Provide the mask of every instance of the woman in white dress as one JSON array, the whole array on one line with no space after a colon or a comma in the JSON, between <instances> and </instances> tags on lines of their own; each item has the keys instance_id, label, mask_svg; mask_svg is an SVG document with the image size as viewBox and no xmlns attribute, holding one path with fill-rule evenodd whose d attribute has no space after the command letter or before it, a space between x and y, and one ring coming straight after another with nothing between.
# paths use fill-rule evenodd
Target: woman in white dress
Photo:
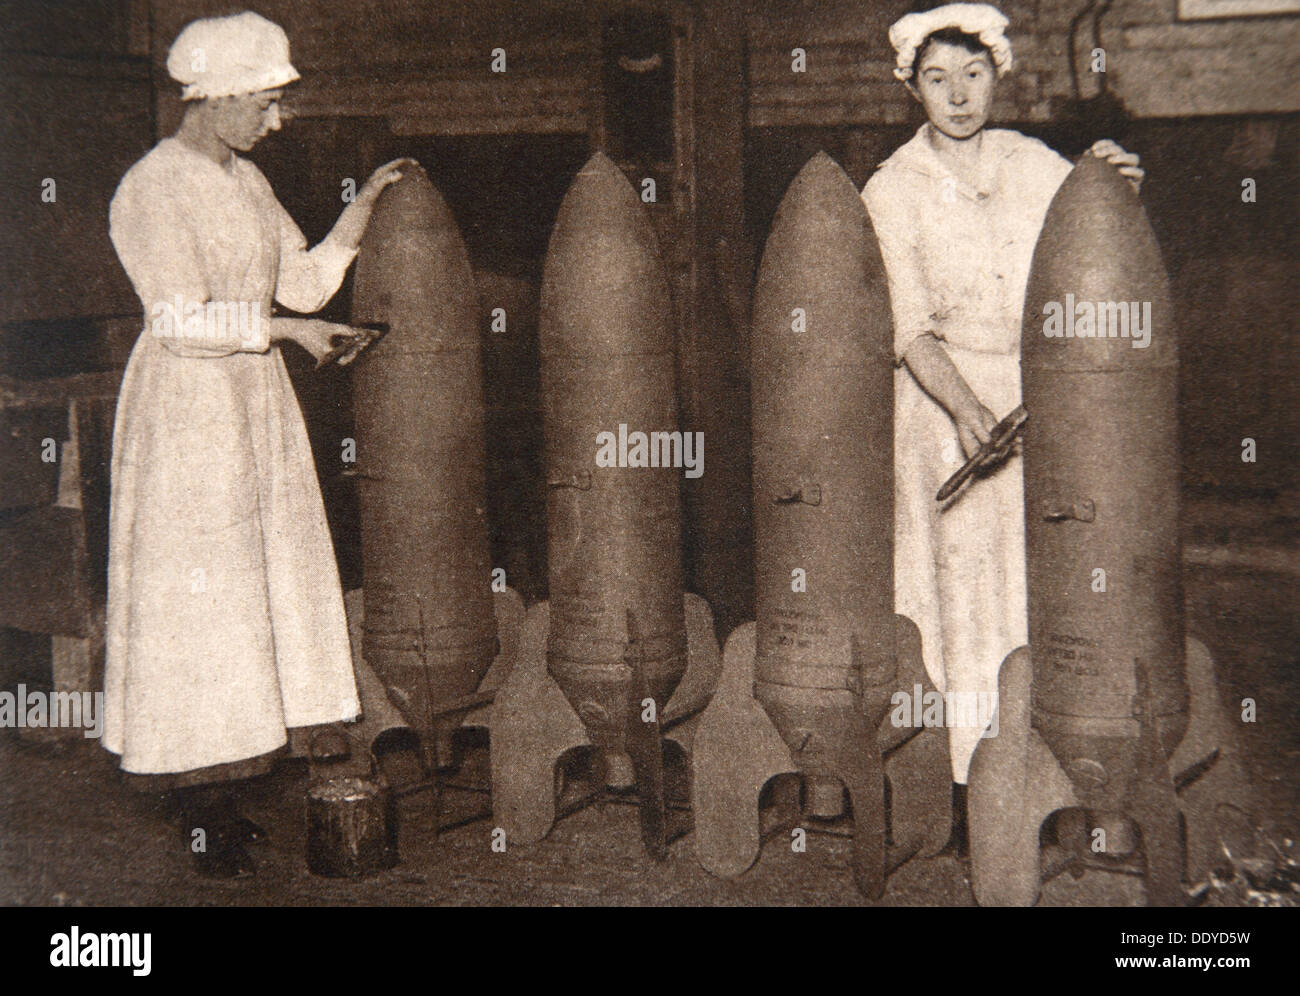
<instances>
[{"instance_id":1,"label":"woman in white dress","mask_svg":"<svg viewBox=\"0 0 1300 996\"><path fill-rule=\"evenodd\" d=\"M187 846L200 873L224 878L252 873L253 865L242 845L266 834L236 811L229 783L266 771L292 728L356 719L360 712L336 565L305 426L277 344L292 339L319 358L347 328L316 320L271 317L272 299L300 313L318 311L338 289L382 188L400 177L400 160L377 169L322 243L311 250L255 165L238 155L280 125L278 102L285 86L297 78L282 29L254 13L194 21L177 36L166 63L187 101L182 124L127 172L111 203L109 233L145 309L145 327L131 354L121 386L113 441L104 745L147 787L178 790Z\"/></svg>"},{"instance_id":2,"label":"woman in white dress","mask_svg":"<svg viewBox=\"0 0 1300 996\"><path fill-rule=\"evenodd\" d=\"M925 109L928 121L878 169L862 191L886 266L895 325L896 610L914 620L922 632L925 665L937 688L978 707L973 716L948 716L954 786L954 849L964 854L965 785L968 765L983 728L969 719L991 715L999 666L1007 653L1028 641L1021 459L1015 455L940 506L934 496L945 479L986 440L999 419L1020 404L1019 342L1022 309L1032 255L1048 206L1072 165L1041 142L1011 130L985 128L997 81L1012 65L1004 15L987 4L959 3L905 16L889 30L897 58L896 75ZM1105 139L1089 151L1111 162L1136 185L1143 176L1137 158Z\"/></svg>"}]
</instances>

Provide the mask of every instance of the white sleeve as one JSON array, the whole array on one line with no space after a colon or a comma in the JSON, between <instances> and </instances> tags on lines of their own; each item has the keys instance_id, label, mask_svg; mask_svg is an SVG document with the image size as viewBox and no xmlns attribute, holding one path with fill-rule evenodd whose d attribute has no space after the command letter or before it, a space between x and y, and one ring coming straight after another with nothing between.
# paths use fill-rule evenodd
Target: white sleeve
<instances>
[{"instance_id":1,"label":"white sleeve","mask_svg":"<svg viewBox=\"0 0 1300 996\"><path fill-rule=\"evenodd\" d=\"M307 250L306 237L272 193L271 198L278 228L280 257L275 299L288 308L301 313L313 313L322 308L337 291L357 250L344 246L328 237L311 250Z\"/></svg>"},{"instance_id":2,"label":"white sleeve","mask_svg":"<svg viewBox=\"0 0 1300 996\"><path fill-rule=\"evenodd\" d=\"M894 326L894 352L896 362L900 362L905 351L915 338L927 333L939 336L930 292L927 286L919 247L916 242L916 223L908 209L907 194L884 172L878 171L867 184L862 193L880 248L887 276Z\"/></svg>"}]
</instances>

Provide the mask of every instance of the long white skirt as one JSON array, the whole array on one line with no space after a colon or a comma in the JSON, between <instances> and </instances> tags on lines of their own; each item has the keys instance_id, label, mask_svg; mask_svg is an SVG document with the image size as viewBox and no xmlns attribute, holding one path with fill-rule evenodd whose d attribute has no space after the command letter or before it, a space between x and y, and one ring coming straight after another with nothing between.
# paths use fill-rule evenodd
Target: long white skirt
<instances>
[{"instance_id":1,"label":"long white skirt","mask_svg":"<svg viewBox=\"0 0 1300 996\"><path fill-rule=\"evenodd\" d=\"M254 758L286 743L286 728L355 719L359 710L339 578L302 415L278 349L216 358L186 358L171 353L146 332L135 346L121 386L113 440L104 746L120 756L123 769L141 774L177 773Z\"/></svg>"}]
</instances>

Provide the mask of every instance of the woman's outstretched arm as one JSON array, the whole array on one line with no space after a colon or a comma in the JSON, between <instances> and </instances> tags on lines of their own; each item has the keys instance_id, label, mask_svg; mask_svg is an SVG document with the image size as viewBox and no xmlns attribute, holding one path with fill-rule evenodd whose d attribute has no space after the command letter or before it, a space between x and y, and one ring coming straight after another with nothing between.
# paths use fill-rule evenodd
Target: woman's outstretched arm
<instances>
[{"instance_id":1,"label":"woman's outstretched arm","mask_svg":"<svg viewBox=\"0 0 1300 996\"><path fill-rule=\"evenodd\" d=\"M913 338L905 350L902 358L908 369L925 391L949 413L957 427L959 440L967 459L975 455L980 446L988 441L990 432L997 425L997 418L981 403L954 364L942 344L931 334L923 334Z\"/></svg>"},{"instance_id":2,"label":"woman's outstretched arm","mask_svg":"<svg viewBox=\"0 0 1300 996\"><path fill-rule=\"evenodd\" d=\"M280 304L302 313L312 313L323 307L338 289L360 243L379 195L385 187L401 178L401 167L415 162L409 159L397 159L378 168L344 210L326 238L310 251L300 229L279 203L267 184L266 189L280 234L280 265L275 295Z\"/></svg>"}]
</instances>

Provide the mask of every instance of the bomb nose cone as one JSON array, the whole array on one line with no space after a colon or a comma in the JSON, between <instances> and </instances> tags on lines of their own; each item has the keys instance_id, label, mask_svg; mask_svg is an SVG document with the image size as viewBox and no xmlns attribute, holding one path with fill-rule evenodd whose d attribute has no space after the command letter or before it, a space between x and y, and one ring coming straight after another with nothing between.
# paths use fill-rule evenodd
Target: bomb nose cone
<instances>
[{"instance_id":1,"label":"bomb nose cone","mask_svg":"<svg viewBox=\"0 0 1300 996\"><path fill-rule=\"evenodd\" d=\"M561 204L547 253L543 277L540 330L542 352L571 355L660 354L673 350L669 287L660 261L655 231L634 188L610 158L597 151L580 170Z\"/></svg>"},{"instance_id":2,"label":"bomb nose cone","mask_svg":"<svg viewBox=\"0 0 1300 996\"><path fill-rule=\"evenodd\" d=\"M557 230L572 234L584 227L593 227L608 232L611 237L616 234L629 234L639 230L637 219L641 217L640 200L635 190L619 167L603 152L597 150L577 173L564 199L557 224ZM617 204L622 214L610 210ZM620 220L625 227L619 227Z\"/></svg>"},{"instance_id":3,"label":"bomb nose cone","mask_svg":"<svg viewBox=\"0 0 1300 996\"><path fill-rule=\"evenodd\" d=\"M819 151L799 171L783 198L769 236L769 244L789 225L791 218L801 219L806 223L810 216L818 219L835 218L840 226L856 221L855 209L861 204L857 189L839 164L824 151Z\"/></svg>"},{"instance_id":4,"label":"bomb nose cone","mask_svg":"<svg viewBox=\"0 0 1300 996\"><path fill-rule=\"evenodd\" d=\"M1086 154L1060 187L1049 207L1033 258L1025 301L1022 342L1022 363L1025 368L1089 371L1140 369L1177 366L1177 343L1172 305L1160 249L1139 200L1126 179L1108 162Z\"/></svg>"},{"instance_id":5,"label":"bomb nose cone","mask_svg":"<svg viewBox=\"0 0 1300 996\"><path fill-rule=\"evenodd\" d=\"M806 162L781 201L764 250L755 292L755 316L752 349L759 353L772 350L779 356L790 351L829 353L850 349L855 356L862 348L860 312L886 315L884 334L870 336L865 345L871 356L892 358L888 300L882 298L883 270L878 243L856 186L841 167L823 151ZM791 334L791 311L803 308L811 333L803 340Z\"/></svg>"},{"instance_id":6,"label":"bomb nose cone","mask_svg":"<svg viewBox=\"0 0 1300 996\"><path fill-rule=\"evenodd\" d=\"M814 269L804 277L830 276L824 271L840 269L839 262L847 253L834 251L834 247L845 245L855 247L866 244L869 222L856 188L842 168L824 152L819 152L805 164L789 187L779 206L766 244L763 263L770 264L775 257L783 266L810 266Z\"/></svg>"},{"instance_id":7,"label":"bomb nose cone","mask_svg":"<svg viewBox=\"0 0 1300 996\"><path fill-rule=\"evenodd\" d=\"M395 242L409 240L413 233L455 232L456 240L460 240L459 230L454 217L444 198L432 182L423 167L415 164L403 168L401 178L384 189L375 204L362 247L393 247Z\"/></svg>"},{"instance_id":8,"label":"bomb nose cone","mask_svg":"<svg viewBox=\"0 0 1300 996\"><path fill-rule=\"evenodd\" d=\"M358 253L354 289L354 320L361 322L388 322L392 333L379 341L360 359L371 363L383 356L451 349L478 349L478 319L469 257L454 214L422 166L404 166L401 179L388 186L379 196Z\"/></svg>"},{"instance_id":9,"label":"bomb nose cone","mask_svg":"<svg viewBox=\"0 0 1300 996\"><path fill-rule=\"evenodd\" d=\"M418 164L403 167L401 179L385 188L376 204L372 218L381 218L390 213L402 217L413 217L418 212L427 212L435 201L441 210L446 210L445 203L431 181L426 170Z\"/></svg>"}]
</instances>

